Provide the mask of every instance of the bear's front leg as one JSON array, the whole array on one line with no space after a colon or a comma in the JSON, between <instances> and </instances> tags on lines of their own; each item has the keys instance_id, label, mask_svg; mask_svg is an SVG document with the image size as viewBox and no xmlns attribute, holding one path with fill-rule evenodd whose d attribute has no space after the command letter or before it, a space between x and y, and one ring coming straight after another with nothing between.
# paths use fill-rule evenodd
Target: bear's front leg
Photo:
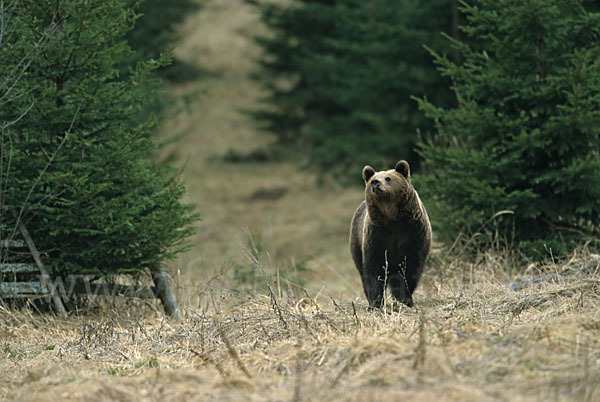
<instances>
[{"instance_id":1,"label":"bear's front leg","mask_svg":"<svg viewBox=\"0 0 600 402\"><path fill-rule=\"evenodd\" d=\"M415 258L408 258L404 257L396 266L397 267L394 273L390 276L389 283L391 292L395 299L409 307L413 307L413 303L412 294L415 289L420 277L420 272L418 262Z\"/></svg>"},{"instance_id":2,"label":"bear's front leg","mask_svg":"<svg viewBox=\"0 0 600 402\"><path fill-rule=\"evenodd\" d=\"M384 285L383 278L379 278L378 275L374 275L371 273L365 272L361 277L365 294L371 308L380 308L383 306L384 298Z\"/></svg>"},{"instance_id":3,"label":"bear's front leg","mask_svg":"<svg viewBox=\"0 0 600 402\"><path fill-rule=\"evenodd\" d=\"M389 278L389 283L391 292L395 299L409 307L413 307L412 292L408 285L406 280L404 276L400 273L396 273Z\"/></svg>"}]
</instances>

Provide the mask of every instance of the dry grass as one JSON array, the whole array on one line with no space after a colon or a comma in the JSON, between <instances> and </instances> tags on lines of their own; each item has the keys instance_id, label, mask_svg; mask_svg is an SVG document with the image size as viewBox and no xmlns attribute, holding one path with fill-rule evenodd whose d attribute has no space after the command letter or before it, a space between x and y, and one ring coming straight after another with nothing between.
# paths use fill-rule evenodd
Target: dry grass
<instances>
[{"instance_id":1,"label":"dry grass","mask_svg":"<svg viewBox=\"0 0 600 402\"><path fill-rule=\"evenodd\" d=\"M189 290L202 296L199 306L183 305L184 319L178 323L164 319L155 306L132 301L127 305L103 305L96 311L62 320L25 311L0 310L0 400L47 400L57 398L75 400L397 400L400 394L415 400L577 400L592 401L600 399L600 275L598 255L575 256L569 266L580 267L557 283L543 282L513 293L502 281L489 278L507 276L490 263L475 265L458 261L428 272L416 296L416 308L369 312L362 298L338 300L321 295L312 295L299 288L278 283L269 266L257 266L265 282L264 291L251 294L232 289L226 275L217 274L208 282ZM567 266L546 266L544 270L564 271Z\"/></svg>"},{"instance_id":2,"label":"dry grass","mask_svg":"<svg viewBox=\"0 0 600 402\"><path fill-rule=\"evenodd\" d=\"M506 288L523 268L511 258L489 252L470 264L454 250L446 255L437 250L415 296L416 308L368 313L359 280L348 254L347 235L350 216L362 197L362 190L331 184L318 188L311 178L288 163L228 164L220 157L231 148L246 153L270 141L239 109L252 107L263 92L247 78L259 53L249 37L262 30L255 13L241 0L205 0L205 7L182 27L185 38L178 51L187 60L217 74L202 81L169 90L178 93L204 89L204 95L189 104L191 113L175 116L164 125L164 138L183 135L180 141L165 148L161 157L172 158L183 170L182 177L204 218L200 225L195 248L169 266L184 319L179 323L165 319L156 303L122 299L99 301L65 320L24 310L12 311L0 306L0 400L51 400L297 400L497 400L600 400L600 281L597 257L582 253L557 266L528 266L525 277L547 272L571 272L556 282L540 282L515 293ZM256 199L253 195L283 188L288 190L276 199ZM231 279L237 266L254 276L251 282ZM292 268L304 260L312 271L296 274ZM250 242L244 227L252 234ZM302 279L306 286L295 286Z\"/></svg>"}]
</instances>

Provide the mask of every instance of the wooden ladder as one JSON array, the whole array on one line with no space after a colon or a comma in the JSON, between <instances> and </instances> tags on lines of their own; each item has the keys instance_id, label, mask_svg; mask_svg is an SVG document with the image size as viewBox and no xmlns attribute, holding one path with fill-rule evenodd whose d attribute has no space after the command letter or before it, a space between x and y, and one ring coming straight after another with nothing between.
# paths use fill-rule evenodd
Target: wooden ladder
<instances>
[{"instance_id":1,"label":"wooden ladder","mask_svg":"<svg viewBox=\"0 0 600 402\"><path fill-rule=\"evenodd\" d=\"M48 290L42 290L42 284L38 281L18 281L20 277L27 275L39 274L39 270L35 265L28 263L0 263L0 272L2 280L0 283L0 295L10 297L24 297L49 296ZM25 243L21 240L0 240L0 248L5 249L16 249L25 248Z\"/></svg>"}]
</instances>

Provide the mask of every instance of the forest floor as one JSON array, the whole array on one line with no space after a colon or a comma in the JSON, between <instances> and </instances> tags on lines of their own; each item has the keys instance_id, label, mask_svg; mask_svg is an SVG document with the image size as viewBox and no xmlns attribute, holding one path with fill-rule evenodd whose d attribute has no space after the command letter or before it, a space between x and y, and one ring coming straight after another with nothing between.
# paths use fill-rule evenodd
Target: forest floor
<instances>
[{"instance_id":1,"label":"forest floor","mask_svg":"<svg viewBox=\"0 0 600 402\"><path fill-rule=\"evenodd\" d=\"M176 55L206 71L202 80L168 88L174 94L202 93L190 99L186 111L171 117L162 125L162 140L177 139L161 150L160 158L173 160L202 216L192 249L168 266L183 317L179 322L164 317L159 303L132 299L93 299L85 308L64 319L27 310L12 310L0 304L0 400L31 401L59 399L89 401L190 400L241 401L304 400L311 401L454 400L459 401L600 400L600 257L581 250L559 263L525 265L496 249L468 261L458 249L436 249L417 292L414 308L388 306L382 311L368 312L359 279L348 252L348 229L353 211L363 197L362 189L329 182L318 186L314 175L288 162L227 162L227 153L249 154L272 141L243 111L256 107L264 92L250 78L260 54L251 37L264 31L256 12L242 0L205 0L203 8L181 26L183 38ZM549 272L557 274L552 279L510 291L511 282Z\"/></svg>"}]
</instances>

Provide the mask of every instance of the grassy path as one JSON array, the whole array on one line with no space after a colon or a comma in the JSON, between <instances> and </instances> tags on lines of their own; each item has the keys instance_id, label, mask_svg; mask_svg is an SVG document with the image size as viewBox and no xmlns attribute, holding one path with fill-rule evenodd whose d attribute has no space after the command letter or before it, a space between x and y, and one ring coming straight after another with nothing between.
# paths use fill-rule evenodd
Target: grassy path
<instances>
[{"instance_id":1,"label":"grassy path","mask_svg":"<svg viewBox=\"0 0 600 402\"><path fill-rule=\"evenodd\" d=\"M348 251L347 240L350 219L362 196L361 188L346 188L332 184L318 188L314 175L300 171L291 163L225 163L222 156L231 150L245 154L267 144L272 138L258 129L252 119L240 112L257 106L263 92L249 77L255 71L259 50L251 38L263 31L256 11L241 0L209 0L198 14L189 18L183 28L183 40L176 52L183 59L209 72L205 79L170 89L177 94L198 90L204 93L189 105L189 113L175 116L164 124L164 137L182 135L181 139L163 151L183 169L183 178L190 192L190 199L204 216L200 223L196 247L177 263L177 269L191 272L213 270L224 264L247 262L241 245L248 244L247 230L282 270L304 260L315 271L316 281L307 276L309 286L320 287L321 283L353 271ZM340 281L333 281L332 291L349 291L349 286ZM350 284L361 286L356 278Z\"/></svg>"}]
</instances>

